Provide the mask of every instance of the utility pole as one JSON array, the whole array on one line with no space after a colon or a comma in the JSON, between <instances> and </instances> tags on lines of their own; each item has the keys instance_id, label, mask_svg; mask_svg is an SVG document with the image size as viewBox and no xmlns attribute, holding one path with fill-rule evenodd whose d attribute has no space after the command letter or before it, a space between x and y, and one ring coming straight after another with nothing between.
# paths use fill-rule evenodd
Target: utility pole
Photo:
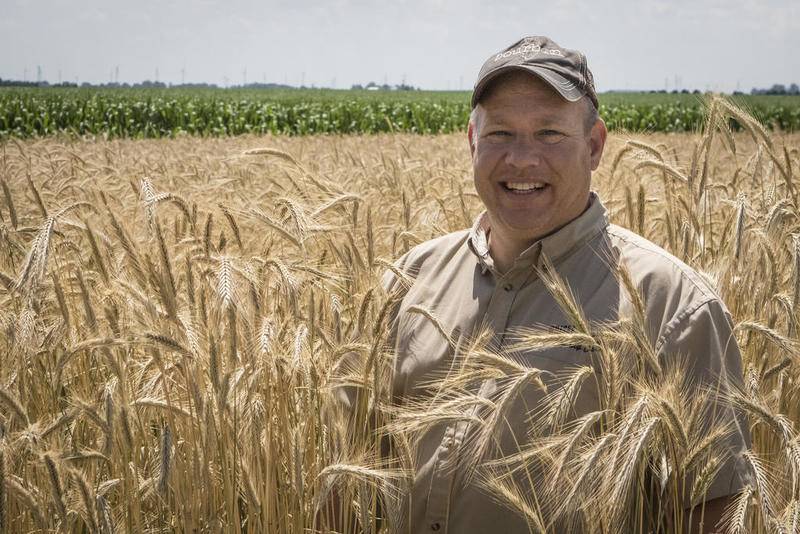
<instances>
[{"instance_id":1,"label":"utility pole","mask_svg":"<svg viewBox=\"0 0 800 534\"><path fill-rule=\"evenodd\" d=\"M155 82L158 82L159 80L159 70L157 66L155 69Z\"/></svg>"},{"instance_id":2,"label":"utility pole","mask_svg":"<svg viewBox=\"0 0 800 534\"><path fill-rule=\"evenodd\" d=\"M114 79L115 83L119 84L119 65L117 65L116 67L115 65L115 70Z\"/></svg>"},{"instance_id":3,"label":"utility pole","mask_svg":"<svg viewBox=\"0 0 800 534\"><path fill-rule=\"evenodd\" d=\"M58 83L61 84L62 82L62 73L61 69L58 69Z\"/></svg>"},{"instance_id":4,"label":"utility pole","mask_svg":"<svg viewBox=\"0 0 800 534\"><path fill-rule=\"evenodd\" d=\"M185 83L185 64L181 69L181 84L184 85Z\"/></svg>"},{"instance_id":5,"label":"utility pole","mask_svg":"<svg viewBox=\"0 0 800 534\"><path fill-rule=\"evenodd\" d=\"M246 86L247 84L247 68L245 67L243 71L243 86Z\"/></svg>"},{"instance_id":6,"label":"utility pole","mask_svg":"<svg viewBox=\"0 0 800 534\"><path fill-rule=\"evenodd\" d=\"M37 84L41 83L42 79L42 70L40 65L37 65Z\"/></svg>"}]
</instances>

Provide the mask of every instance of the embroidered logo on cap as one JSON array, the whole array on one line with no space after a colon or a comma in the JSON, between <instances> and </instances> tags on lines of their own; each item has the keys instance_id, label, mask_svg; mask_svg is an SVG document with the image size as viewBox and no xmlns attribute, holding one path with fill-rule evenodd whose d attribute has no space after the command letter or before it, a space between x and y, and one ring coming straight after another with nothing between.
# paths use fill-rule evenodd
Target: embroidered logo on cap
<instances>
[{"instance_id":1,"label":"embroidered logo on cap","mask_svg":"<svg viewBox=\"0 0 800 534\"><path fill-rule=\"evenodd\" d=\"M522 55L523 60L530 60L536 55L541 53L546 55L564 57L563 51L555 48L544 48L537 42L533 41L531 42L527 42L520 46L514 49L499 53L494 57L494 61L498 61L516 55Z\"/></svg>"}]
</instances>

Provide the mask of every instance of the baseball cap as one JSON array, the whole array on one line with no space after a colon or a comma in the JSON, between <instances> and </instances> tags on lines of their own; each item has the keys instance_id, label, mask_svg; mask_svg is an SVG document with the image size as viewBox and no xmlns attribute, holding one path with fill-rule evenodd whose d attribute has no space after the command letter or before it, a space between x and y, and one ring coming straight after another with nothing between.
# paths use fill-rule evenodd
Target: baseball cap
<instances>
[{"instance_id":1,"label":"baseball cap","mask_svg":"<svg viewBox=\"0 0 800 534\"><path fill-rule=\"evenodd\" d=\"M472 94L471 107L475 108L485 88L499 75L512 70L521 70L532 73L553 87L564 99L574 102L585 96L591 99L596 108L599 108L592 74L588 68L585 55L579 51L563 48L546 36L529 36L518 41L487 59L482 66Z\"/></svg>"}]
</instances>

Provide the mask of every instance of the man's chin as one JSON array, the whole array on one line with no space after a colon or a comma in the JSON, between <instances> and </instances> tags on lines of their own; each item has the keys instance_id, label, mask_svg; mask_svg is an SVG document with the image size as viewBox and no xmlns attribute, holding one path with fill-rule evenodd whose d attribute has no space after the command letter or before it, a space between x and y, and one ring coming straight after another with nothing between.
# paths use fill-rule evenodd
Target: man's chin
<instances>
[{"instance_id":1,"label":"man's chin","mask_svg":"<svg viewBox=\"0 0 800 534\"><path fill-rule=\"evenodd\" d=\"M530 212L513 212L497 213L489 218L491 226L496 226L499 222L499 226L507 237L514 240L534 241L547 236L557 231L576 218L588 208L589 204L587 199L587 204L573 211L574 215L569 217L564 217L568 213L553 208L541 210L537 213L536 217L532 217Z\"/></svg>"}]
</instances>

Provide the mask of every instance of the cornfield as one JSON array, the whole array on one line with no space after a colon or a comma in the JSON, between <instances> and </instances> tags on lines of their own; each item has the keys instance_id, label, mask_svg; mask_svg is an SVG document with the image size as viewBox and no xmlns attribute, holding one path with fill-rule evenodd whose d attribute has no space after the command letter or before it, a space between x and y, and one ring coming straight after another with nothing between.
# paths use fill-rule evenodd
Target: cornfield
<instances>
[{"instance_id":1,"label":"cornfield","mask_svg":"<svg viewBox=\"0 0 800 534\"><path fill-rule=\"evenodd\" d=\"M396 407L389 389L393 357L386 341L395 294L386 294L379 280L395 259L419 242L469 226L481 207L473 191L467 140L463 134L433 136L394 134L367 136L193 138L83 142L54 137L0 143L0 296L0 532L323 532L331 506L346 532L390 531L403 525L416 441L434 426L462 417L483 443L470 469L484 480L487 493L527 520L532 532L546 532L565 521L576 532L687 532L684 499L700 500L722 460L723 427L698 432L696 393L680 388L681 373L663 361L663 375L624 374L613 401L602 412L570 419L569 403L595 371L582 367L551 391L552 427L546 436L533 432L521 455L498 457L489 440L503 420L503 406L532 372L507 354L490 354L479 338L457 355L459 372L442 378L434 397ZM799 135L768 132L750 116L720 99L709 104L702 134L614 134L593 183L616 223L633 229L698 269L719 292L732 313L744 363L745 387L728 400L745 414L753 443L745 455L751 472L749 483L733 500L725 520L725 532L800 532L800 313ZM553 483L533 500L505 477L531 463L550 465ZM635 324L609 332L585 332L581 342L637 353ZM469 381L487 375L509 386L498 398L477 399ZM359 401L352 412L343 411L336 395L342 386L356 389ZM576 342L532 330L526 342L540 346ZM556 296L569 294L556 275L546 282Z\"/></svg>"},{"instance_id":2,"label":"cornfield","mask_svg":"<svg viewBox=\"0 0 800 534\"><path fill-rule=\"evenodd\" d=\"M408 91L388 92L313 90L116 89L74 89L60 88L0 89L0 139L11 137L22 138L60 134L74 136L102 136L108 138L170 138L184 135L221 136L268 133L275 135L397 133L437 134L463 131L469 115L469 92L428 92ZM600 97L600 112L610 129L653 132L692 132L701 128L705 111L700 98L694 95L605 94ZM743 102L767 127L787 131L800 129L800 97L757 96L744 98Z\"/></svg>"}]
</instances>

